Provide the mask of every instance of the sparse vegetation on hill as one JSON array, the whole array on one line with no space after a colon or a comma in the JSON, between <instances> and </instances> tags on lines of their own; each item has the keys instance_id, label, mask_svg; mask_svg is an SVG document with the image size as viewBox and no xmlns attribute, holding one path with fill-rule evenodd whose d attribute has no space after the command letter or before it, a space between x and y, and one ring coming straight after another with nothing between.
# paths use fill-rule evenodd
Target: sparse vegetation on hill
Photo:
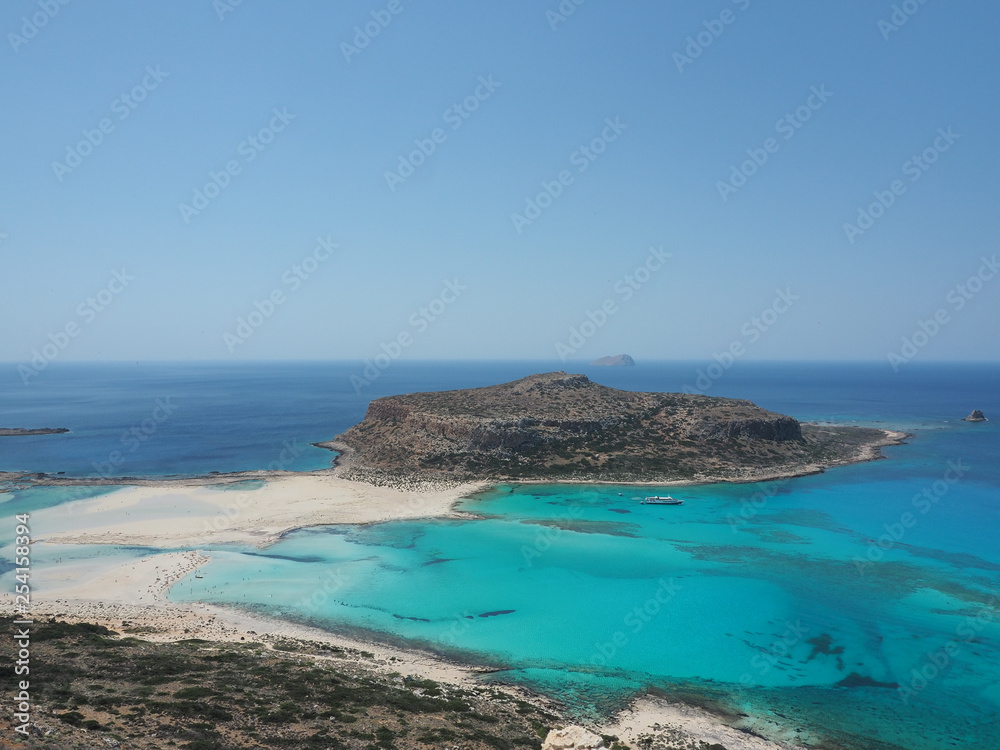
<instances>
[{"instance_id":1,"label":"sparse vegetation on hill","mask_svg":"<svg viewBox=\"0 0 1000 750\"><path fill-rule=\"evenodd\" d=\"M288 640L268 648L259 643L228 643L194 639L172 643L158 643L120 635L100 625L37 622L32 633L32 721L27 739L9 730L11 747L80 750L113 748L195 750L361 750L426 750L457 746L471 750L511 750L540 747L547 732L562 721L542 707L487 686L472 689L381 673L363 665L365 653L347 653L324 644ZM0 618L3 627L10 633L12 618ZM9 638L3 648L5 658L12 656Z\"/></svg>"},{"instance_id":2,"label":"sparse vegetation on hill","mask_svg":"<svg viewBox=\"0 0 1000 750\"><path fill-rule=\"evenodd\" d=\"M325 445L343 452L337 463L346 476L380 482L393 475L432 479L532 479L606 481L745 480L816 472L833 465L878 457L878 446L899 442L881 430L853 427L823 427L803 425L793 418L763 409L748 401L688 394L621 391L594 383L585 376L558 372L531 376L509 383L477 389L410 394L372 400L364 420Z\"/></svg>"}]
</instances>

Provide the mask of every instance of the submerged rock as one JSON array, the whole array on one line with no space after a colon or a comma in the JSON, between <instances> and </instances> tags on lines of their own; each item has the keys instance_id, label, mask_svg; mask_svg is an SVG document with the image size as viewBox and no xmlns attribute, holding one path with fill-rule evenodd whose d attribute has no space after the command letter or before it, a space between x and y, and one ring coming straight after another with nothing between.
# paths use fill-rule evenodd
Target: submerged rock
<instances>
[{"instance_id":1,"label":"submerged rock","mask_svg":"<svg viewBox=\"0 0 1000 750\"><path fill-rule=\"evenodd\" d=\"M974 409L970 415L966 417L963 421L978 422L987 421L982 411L978 409Z\"/></svg>"}]
</instances>

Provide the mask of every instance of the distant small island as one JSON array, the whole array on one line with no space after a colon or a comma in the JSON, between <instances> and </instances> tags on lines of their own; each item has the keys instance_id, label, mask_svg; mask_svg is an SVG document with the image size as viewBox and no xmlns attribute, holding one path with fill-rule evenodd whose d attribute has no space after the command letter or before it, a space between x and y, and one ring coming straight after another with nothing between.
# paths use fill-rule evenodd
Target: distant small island
<instances>
[{"instance_id":1,"label":"distant small island","mask_svg":"<svg viewBox=\"0 0 1000 750\"><path fill-rule=\"evenodd\" d=\"M595 360L590 363L591 366L635 366L635 361L629 354L622 354L618 355L601 357Z\"/></svg>"},{"instance_id":2,"label":"distant small island","mask_svg":"<svg viewBox=\"0 0 1000 750\"><path fill-rule=\"evenodd\" d=\"M964 418L963 421L974 422L981 422L988 421L983 412L978 409L974 409L970 414L970 415Z\"/></svg>"},{"instance_id":3,"label":"distant small island","mask_svg":"<svg viewBox=\"0 0 1000 750\"><path fill-rule=\"evenodd\" d=\"M66 433L70 431L68 428L0 428L0 436L19 436L42 435Z\"/></svg>"},{"instance_id":4,"label":"distant small island","mask_svg":"<svg viewBox=\"0 0 1000 750\"><path fill-rule=\"evenodd\" d=\"M372 400L363 421L321 446L341 452L335 462L340 476L378 484L417 480L564 480L596 482L659 482L752 481L816 473L832 466L880 458L879 447L901 443L907 434L873 428L801 424L794 418L762 409L749 401L699 395L623 391L596 384L583 375L552 372L484 388L385 397Z\"/></svg>"}]
</instances>

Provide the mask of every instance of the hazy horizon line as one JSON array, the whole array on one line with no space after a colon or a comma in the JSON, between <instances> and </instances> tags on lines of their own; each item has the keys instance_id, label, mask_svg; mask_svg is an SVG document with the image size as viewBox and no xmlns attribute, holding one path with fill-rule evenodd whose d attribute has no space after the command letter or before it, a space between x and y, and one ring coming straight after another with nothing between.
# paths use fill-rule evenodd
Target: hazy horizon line
<instances>
[{"instance_id":1,"label":"hazy horizon line","mask_svg":"<svg viewBox=\"0 0 1000 750\"><path fill-rule=\"evenodd\" d=\"M203 364L226 365L285 363L363 363L372 357L339 357L335 358L277 358L243 359L141 359L66 360L48 363L55 366L105 364ZM448 363L542 363L569 366L604 366L591 364L594 359L578 359L561 361L557 359L501 357L458 358L443 357L412 359L393 362L395 364ZM888 364L886 358L870 359L857 358L817 359L741 358L740 363L765 364ZM937 364L1000 364L1000 358L990 359L927 359L916 362L907 362L908 367ZM635 367L641 367L643 363L657 364L668 363L701 363L714 361L712 357L644 358L631 355L636 361ZM0 365L16 366L24 363L24 360L0 360Z\"/></svg>"}]
</instances>

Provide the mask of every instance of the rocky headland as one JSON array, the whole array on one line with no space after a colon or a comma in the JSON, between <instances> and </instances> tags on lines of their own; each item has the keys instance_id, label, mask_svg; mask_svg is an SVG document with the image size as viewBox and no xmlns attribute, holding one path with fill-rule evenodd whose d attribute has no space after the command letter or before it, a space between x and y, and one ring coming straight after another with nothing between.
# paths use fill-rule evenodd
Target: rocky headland
<instances>
[{"instance_id":1,"label":"rocky headland","mask_svg":"<svg viewBox=\"0 0 1000 750\"><path fill-rule=\"evenodd\" d=\"M400 476L429 480L516 480L634 482L747 481L815 473L836 465L880 458L879 447L901 443L906 434L877 429L803 424L794 418L760 408L749 401L687 394L623 391L596 384L583 375L552 372L484 388L384 397L371 401L364 420L322 446L341 452L336 466L343 477L381 483Z\"/></svg>"},{"instance_id":2,"label":"rocky headland","mask_svg":"<svg viewBox=\"0 0 1000 750\"><path fill-rule=\"evenodd\" d=\"M59 434L69 432L69 428L0 428L0 436L21 436L38 435Z\"/></svg>"}]
</instances>

